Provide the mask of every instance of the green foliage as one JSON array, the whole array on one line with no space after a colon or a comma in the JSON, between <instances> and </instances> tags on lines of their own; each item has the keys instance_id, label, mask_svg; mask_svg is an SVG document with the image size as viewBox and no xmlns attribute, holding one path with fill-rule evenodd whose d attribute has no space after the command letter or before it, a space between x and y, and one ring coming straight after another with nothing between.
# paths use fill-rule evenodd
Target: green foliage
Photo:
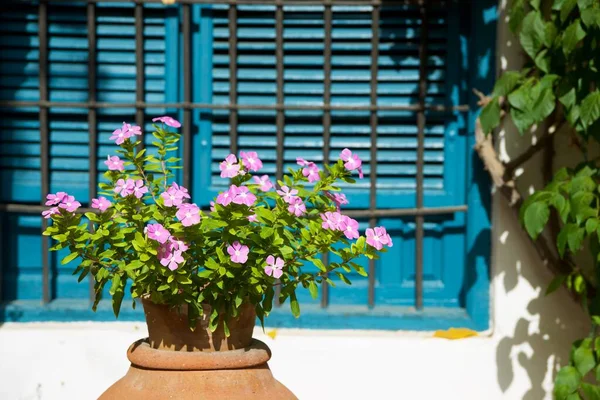
<instances>
[{"instance_id":1,"label":"green foliage","mask_svg":"<svg viewBox=\"0 0 600 400\"><path fill-rule=\"evenodd\" d=\"M105 173L105 181L100 184L100 193L112 201L112 206L102 212L79 214L61 209L51 216L52 223L43 234L55 240L52 250L67 248L71 251L61 262L65 264L78 260L74 273L80 281L90 274L94 277L95 300L93 306L94 311L102 297L104 286L109 287L114 313L118 317L126 289L134 300L146 295L155 303L175 306L188 305L190 327L202 313L202 304L211 305L210 326L213 331L221 322L227 335L226 318L237 316L242 305L248 303L254 305L260 321L268 316L275 299L275 287L280 286L279 303L289 300L291 312L299 318L301 310L296 294L298 288L307 289L314 298L318 296L318 286L326 281L333 284L325 275L338 273L341 282L351 283L340 271L349 272L353 269L364 276L365 270L355 262L359 257L377 258L379 252L365 244L365 237L361 235L355 243L349 243L342 230L322 228L321 213L337 211L337 206L331 198L331 192L339 191L338 181L353 182L342 160L326 167L319 180L311 185L300 169L292 170L279 184L295 188L307 207L306 213L297 217L288 210L289 205L273 190L264 192L252 180L249 171L244 168L230 182L237 186L246 186L256 199L252 206L231 203L226 206L217 204L211 211L200 211L201 222L184 227L177 214L177 207L166 206L163 195L168 189L180 160L169 155L176 151L180 135L155 125L153 148L139 151L139 143L127 138L116 153L125 161L124 171L110 170ZM174 239L185 243L189 248L182 253L183 260L172 270L160 263L160 252L166 248L146 233L148 224L161 224ZM143 180L149 191L140 198L131 195L123 197L113 190L119 179ZM251 249L245 263L233 262L228 253L228 245L238 240ZM266 260L269 255L283 259L284 265L281 278L277 279L265 273ZM322 252L333 252L337 257L336 262L326 265L318 258ZM304 262L311 262L319 268L316 274L303 269ZM256 214L255 222L248 218Z\"/></svg>"}]
</instances>

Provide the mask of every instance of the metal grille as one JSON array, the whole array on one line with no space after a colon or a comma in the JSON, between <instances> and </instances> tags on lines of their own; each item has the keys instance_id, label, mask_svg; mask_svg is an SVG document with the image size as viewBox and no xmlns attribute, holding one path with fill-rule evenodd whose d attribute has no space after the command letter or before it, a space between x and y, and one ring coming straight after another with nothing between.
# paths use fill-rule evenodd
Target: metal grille
<instances>
[{"instance_id":1,"label":"metal grille","mask_svg":"<svg viewBox=\"0 0 600 400\"><path fill-rule=\"evenodd\" d=\"M109 103L96 101L96 55L96 2L118 2L123 0L87 0L88 66L88 102L62 102L48 101L48 2L65 2L68 0L42 0L32 5L38 7L39 21L39 101L0 101L0 107L39 107L41 166L41 196L49 192L49 108L88 108L89 140L89 197L95 197L97 182L97 110L105 108L135 108L135 123L143 127L146 108L159 108L181 109L183 113L183 185L189 188L191 181L192 109L225 109L229 111L230 136L230 151L236 154L238 149L238 109L276 110L276 177L281 179L283 172L285 110L322 110L324 162L328 163L331 135L331 112L335 110L358 110L370 112L370 160L377 160L377 143L378 111L414 111L417 116L416 208L376 209L377 171L375 162L371 163L370 177L369 208L362 210L347 210L347 214L354 217L367 217L372 228L380 217L415 216L415 305L419 311L423 306L423 256L424 222L426 216L466 212L467 205L431 208L424 207L424 148L426 111L469 111L469 105L446 107L426 103L427 84L426 67L428 40L428 6L436 0L402 1L356 0L178 0L182 5L181 27L183 35L183 101L174 103L148 103L144 101L144 49L143 44L144 18L144 3L157 3L161 0L139 0L135 2L136 103ZM382 5L401 5L418 3L422 28L419 46L419 70L418 103L407 105L378 105L377 96L380 14ZM293 105L284 103L284 82L283 35L284 5L323 5L324 35L324 89L322 105ZM371 6L371 30L370 104L366 105L331 105L332 9L336 5ZM237 81L237 4L268 5L275 6L276 56L276 104L254 105L238 104ZM229 56L230 104L222 105L192 102L192 43L192 4L228 4ZM43 304L51 302L49 260L49 240L43 239L42 244ZM36 214L45 209L43 196L38 204L0 203L0 212ZM369 260L368 306L375 307L375 261ZM322 291L321 306L328 307L328 289L325 284ZM2 299L2 272L0 268L0 299ZM42 218L42 231L47 227L47 221ZM90 211L90 208L80 208L80 212ZM89 294L93 298L93 287ZM325 253L324 262L328 261Z\"/></svg>"}]
</instances>

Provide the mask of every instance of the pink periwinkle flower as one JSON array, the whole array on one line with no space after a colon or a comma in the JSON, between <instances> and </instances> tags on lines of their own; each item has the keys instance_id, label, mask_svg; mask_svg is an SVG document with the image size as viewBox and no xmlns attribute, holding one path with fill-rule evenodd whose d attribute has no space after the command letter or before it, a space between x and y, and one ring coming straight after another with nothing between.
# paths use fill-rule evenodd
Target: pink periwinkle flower
<instances>
[{"instance_id":1,"label":"pink periwinkle flower","mask_svg":"<svg viewBox=\"0 0 600 400\"><path fill-rule=\"evenodd\" d=\"M117 156L111 156L109 155L104 163L108 168L109 170L124 171L124 162Z\"/></svg>"},{"instance_id":2,"label":"pink periwinkle flower","mask_svg":"<svg viewBox=\"0 0 600 400\"><path fill-rule=\"evenodd\" d=\"M57 207L53 207L49 209L42 212L42 216L46 219L52 218L51 217L52 215L59 214L60 212L59 208Z\"/></svg>"},{"instance_id":3,"label":"pink periwinkle flower","mask_svg":"<svg viewBox=\"0 0 600 400\"><path fill-rule=\"evenodd\" d=\"M247 217L249 222L258 222L257 215L255 214L253 214Z\"/></svg>"},{"instance_id":4,"label":"pink periwinkle flower","mask_svg":"<svg viewBox=\"0 0 600 400\"><path fill-rule=\"evenodd\" d=\"M243 204L250 207L254 204L256 200L256 196L252 193L249 190L245 185L236 189L232 202L236 204Z\"/></svg>"},{"instance_id":5,"label":"pink periwinkle flower","mask_svg":"<svg viewBox=\"0 0 600 400\"><path fill-rule=\"evenodd\" d=\"M226 191L222 192L217 196L216 203L225 206L229 205L233 200L237 194L239 190L239 187L235 185L231 185L229 189Z\"/></svg>"},{"instance_id":6,"label":"pink periwinkle flower","mask_svg":"<svg viewBox=\"0 0 600 400\"><path fill-rule=\"evenodd\" d=\"M299 166L306 166L311 163L309 162L304 159L300 157L298 157L297 156L296 161Z\"/></svg>"},{"instance_id":7,"label":"pink periwinkle flower","mask_svg":"<svg viewBox=\"0 0 600 400\"><path fill-rule=\"evenodd\" d=\"M142 179L134 181L132 188L134 194L136 198L141 199L142 198L144 194L148 192L148 188L144 185L144 183Z\"/></svg>"},{"instance_id":8,"label":"pink periwinkle flower","mask_svg":"<svg viewBox=\"0 0 600 400\"><path fill-rule=\"evenodd\" d=\"M188 191L185 187L181 186L174 182L171 187L168 188L166 192L161 193L161 197L163 198L164 204L166 207L178 206L182 204L185 198L189 199L190 197Z\"/></svg>"},{"instance_id":9,"label":"pink periwinkle flower","mask_svg":"<svg viewBox=\"0 0 600 400\"><path fill-rule=\"evenodd\" d=\"M174 237L170 237L169 240L169 248L172 250L179 250L183 252L187 251L190 247L183 241Z\"/></svg>"},{"instance_id":10,"label":"pink periwinkle flower","mask_svg":"<svg viewBox=\"0 0 600 400\"><path fill-rule=\"evenodd\" d=\"M146 226L145 232L149 238L157 241L162 244L166 243L171 236L168 230L160 224L156 223L154 224L150 224Z\"/></svg>"},{"instance_id":11,"label":"pink periwinkle flower","mask_svg":"<svg viewBox=\"0 0 600 400\"><path fill-rule=\"evenodd\" d=\"M64 209L70 212L75 212L81 205L81 203L75 200L74 196L68 196L68 195L63 198L61 203L57 206Z\"/></svg>"},{"instance_id":12,"label":"pink periwinkle flower","mask_svg":"<svg viewBox=\"0 0 600 400\"><path fill-rule=\"evenodd\" d=\"M214 201L210 201L210 211L212 212L216 211L215 203Z\"/></svg>"},{"instance_id":13,"label":"pink periwinkle flower","mask_svg":"<svg viewBox=\"0 0 600 400\"><path fill-rule=\"evenodd\" d=\"M322 220L323 220L322 224L322 228L325 229L336 230L340 230L341 222L342 224L343 216L338 212L327 212L321 215Z\"/></svg>"},{"instance_id":14,"label":"pink periwinkle flower","mask_svg":"<svg viewBox=\"0 0 600 400\"><path fill-rule=\"evenodd\" d=\"M291 203L292 199L296 198L299 191L295 189L291 189L286 186L281 186L281 190L277 190L278 194L283 197L283 200L287 203Z\"/></svg>"},{"instance_id":15,"label":"pink periwinkle flower","mask_svg":"<svg viewBox=\"0 0 600 400\"><path fill-rule=\"evenodd\" d=\"M112 136L108 139L115 140L115 143L119 145L123 143L127 139L135 135L141 135L141 128L138 126L133 126L124 122L122 128L114 130Z\"/></svg>"},{"instance_id":16,"label":"pink periwinkle flower","mask_svg":"<svg viewBox=\"0 0 600 400\"><path fill-rule=\"evenodd\" d=\"M199 207L195 204L184 203L179 206L177 211L176 216L183 226L188 227L199 223L201 219Z\"/></svg>"},{"instance_id":17,"label":"pink periwinkle flower","mask_svg":"<svg viewBox=\"0 0 600 400\"><path fill-rule=\"evenodd\" d=\"M162 266L168 267L172 271L176 270L180 266L178 265L184 262L181 250L173 250L175 251L162 253L163 257L159 259Z\"/></svg>"},{"instance_id":18,"label":"pink periwinkle flower","mask_svg":"<svg viewBox=\"0 0 600 400\"><path fill-rule=\"evenodd\" d=\"M297 197L294 197L289 203L288 211L298 217L302 216L306 211L306 207L301 198Z\"/></svg>"},{"instance_id":19,"label":"pink periwinkle flower","mask_svg":"<svg viewBox=\"0 0 600 400\"><path fill-rule=\"evenodd\" d=\"M313 162L308 162L305 168L302 169L302 172L303 176L307 177L308 181L310 182L314 182L320 180L319 169L316 164L312 163Z\"/></svg>"},{"instance_id":20,"label":"pink periwinkle flower","mask_svg":"<svg viewBox=\"0 0 600 400\"><path fill-rule=\"evenodd\" d=\"M366 238L367 236L366 242L378 250L382 249L384 245L391 247L393 246L392 240L390 235L386 231L385 227L375 227L374 229L368 228L366 231Z\"/></svg>"},{"instance_id":21,"label":"pink periwinkle flower","mask_svg":"<svg viewBox=\"0 0 600 400\"><path fill-rule=\"evenodd\" d=\"M341 193L332 193L328 191L324 191L325 195L332 200L335 204L338 212L340 211L341 205L349 204L349 202L346 197L345 194Z\"/></svg>"},{"instance_id":22,"label":"pink periwinkle flower","mask_svg":"<svg viewBox=\"0 0 600 400\"><path fill-rule=\"evenodd\" d=\"M283 273L282 268L283 270L284 263L283 259L279 257L275 258L273 255L269 255L266 260L266 264L264 268L266 275L271 276L277 279L281 277Z\"/></svg>"},{"instance_id":23,"label":"pink periwinkle flower","mask_svg":"<svg viewBox=\"0 0 600 400\"><path fill-rule=\"evenodd\" d=\"M347 216L342 216L341 221L338 226L339 230L343 232L347 239L355 239L359 238L358 225L359 227L358 221L355 220Z\"/></svg>"},{"instance_id":24,"label":"pink periwinkle flower","mask_svg":"<svg viewBox=\"0 0 600 400\"><path fill-rule=\"evenodd\" d=\"M168 116L160 116L162 117L157 117L152 119L153 123L159 121L171 127L177 128L181 128L181 123L173 118Z\"/></svg>"},{"instance_id":25,"label":"pink periwinkle flower","mask_svg":"<svg viewBox=\"0 0 600 400\"><path fill-rule=\"evenodd\" d=\"M260 170L263 166L262 162L259 158L256 152L247 152L240 151L240 157L244 166L250 171L256 171Z\"/></svg>"},{"instance_id":26,"label":"pink periwinkle flower","mask_svg":"<svg viewBox=\"0 0 600 400\"><path fill-rule=\"evenodd\" d=\"M48 194L46 197L47 200L45 204L47 206L57 205L57 204L61 203L64 198L68 196L69 195L65 192L58 192L55 194Z\"/></svg>"},{"instance_id":27,"label":"pink periwinkle flower","mask_svg":"<svg viewBox=\"0 0 600 400\"><path fill-rule=\"evenodd\" d=\"M268 175L263 175L259 177L257 176L253 176L253 179L255 183L259 185L259 189L264 192L266 192L270 190L273 186L272 182L270 180Z\"/></svg>"},{"instance_id":28,"label":"pink periwinkle flower","mask_svg":"<svg viewBox=\"0 0 600 400\"><path fill-rule=\"evenodd\" d=\"M125 179L119 179L116 183L114 190L114 192L119 194L123 197L126 197L134 193L134 181L131 179L123 180Z\"/></svg>"},{"instance_id":29,"label":"pink periwinkle flower","mask_svg":"<svg viewBox=\"0 0 600 400\"><path fill-rule=\"evenodd\" d=\"M221 162L219 167L221 171L220 177L224 178L232 178L238 175L240 170L240 166L236 157L234 154L229 154L223 162Z\"/></svg>"},{"instance_id":30,"label":"pink periwinkle flower","mask_svg":"<svg viewBox=\"0 0 600 400\"><path fill-rule=\"evenodd\" d=\"M346 169L350 171L354 170L358 170L360 179L364 178L363 177L362 165L362 161L358 155L352 153L349 149L345 148L340 154L340 158L345 162L344 165Z\"/></svg>"},{"instance_id":31,"label":"pink periwinkle flower","mask_svg":"<svg viewBox=\"0 0 600 400\"><path fill-rule=\"evenodd\" d=\"M97 199L92 199L92 202L91 207L99 210L102 212L106 211L112 204L109 200L102 196Z\"/></svg>"},{"instance_id":32,"label":"pink periwinkle flower","mask_svg":"<svg viewBox=\"0 0 600 400\"><path fill-rule=\"evenodd\" d=\"M227 251L230 256L231 261L236 263L240 263L242 264L246 262L248 258L249 249L248 246L243 245L236 241L232 245L227 246Z\"/></svg>"}]
</instances>

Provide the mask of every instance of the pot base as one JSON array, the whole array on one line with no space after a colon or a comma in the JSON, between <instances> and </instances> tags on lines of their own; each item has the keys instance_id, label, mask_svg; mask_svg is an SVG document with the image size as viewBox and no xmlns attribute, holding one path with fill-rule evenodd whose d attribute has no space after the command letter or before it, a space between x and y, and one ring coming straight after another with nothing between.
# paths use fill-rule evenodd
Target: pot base
<instances>
[{"instance_id":1,"label":"pot base","mask_svg":"<svg viewBox=\"0 0 600 400\"><path fill-rule=\"evenodd\" d=\"M100 396L100 400L160 400L174 398L181 400L193 399L214 400L236 400L265 399L290 400L297 399L292 392L274 378L267 364L271 356L268 346L262 342L254 339L250 346L243 349L219 352L181 352L152 349L145 338L132 344L127 353L131 365L126 375L118 381Z\"/></svg>"}]
</instances>

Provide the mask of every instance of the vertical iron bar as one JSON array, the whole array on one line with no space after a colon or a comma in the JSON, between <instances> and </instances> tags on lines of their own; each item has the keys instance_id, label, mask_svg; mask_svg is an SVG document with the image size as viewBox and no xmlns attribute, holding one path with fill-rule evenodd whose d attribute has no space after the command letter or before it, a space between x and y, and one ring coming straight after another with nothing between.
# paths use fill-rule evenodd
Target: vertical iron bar
<instances>
[{"instance_id":1,"label":"vertical iron bar","mask_svg":"<svg viewBox=\"0 0 600 400\"><path fill-rule=\"evenodd\" d=\"M138 1L135 5L135 44L136 66L136 103L138 103L136 107L136 124L144 129L144 108L139 104L144 102L144 36L143 3ZM144 135L142 135L140 141L141 139L140 149L145 148Z\"/></svg>"},{"instance_id":2,"label":"vertical iron bar","mask_svg":"<svg viewBox=\"0 0 600 400\"><path fill-rule=\"evenodd\" d=\"M228 14L229 34L229 67L230 93L230 104L236 105L238 100L237 85L237 41L237 5L232 2L229 6ZM238 146L238 111L235 107L229 110L230 148L232 154L237 154Z\"/></svg>"},{"instance_id":3,"label":"vertical iron bar","mask_svg":"<svg viewBox=\"0 0 600 400\"><path fill-rule=\"evenodd\" d=\"M283 36L283 27L284 17L282 4L277 4L275 12L275 45L276 67L276 103L281 106L284 102L284 59ZM276 109L276 179L281 180L283 176L284 162L284 131L285 117L283 108ZM278 284L275 289L275 302L276 307L280 307L279 296L282 287Z\"/></svg>"},{"instance_id":4,"label":"vertical iron bar","mask_svg":"<svg viewBox=\"0 0 600 400\"><path fill-rule=\"evenodd\" d=\"M188 106L192 100L192 80L191 71L192 67L191 50L191 5L187 3L183 5L183 65L184 103ZM192 152L191 117L191 109L186 106L183 111L183 135L184 139L183 148L183 184L186 188L190 188L191 176L191 156Z\"/></svg>"},{"instance_id":5,"label":"vertical iron bar","mask_svg":"<svg viewBox=\"0 0 600 400\"><path fill-rule=\"evenodd\" d=\"M40 101L48 101L48 43L47 36L48 32L47 7L46 1L39 1L38 13L39 67L39 93ZM41 189L41 203L44 204L45 200L45 196L49 191L49 138L48 109L46 106L40 106L39 112L40 132ZM48 304L51 300L50 283L49 250L49 242L45 235L42 239L42 280L43 288L42 299L44 304ZM42 232L47 228L47 220L42 218Z\"/></svg>"},{"instance_id":6,"label":"vertical iron bar","mask_svg":"<svg viewBox=\"0 0 600 400\"><path fill-rule=\"evenodd\" d=\"M331 112L328 107L331 102L331 69L332 47L332 7L330 3L326 3L324 7L324 50L323 54L324 60L324 88L323 101L325 108L323 111L323 161L324 165L329 164L330 146ZM325 280L322 285L321 308L327 308L329 301L329 285ZM323 253L322 260L325 266L328 267L329 257L329 252ZM327 278L329 274L325 274L324 277Z\"/></svg>"},{"instance_id":7,"label":"vertical iron bar","mask_svg":"<svg viewBox=\"0 0 600 400\"><path fill-rule=\"evenodd\" d=\"M377 106L378 67L379 49L379 33L380 5L374 4L372 12L371 64L370 95L370 106ZM377 138L378 116L376 108L371 110L370 119L370 139L371 143L370 152L370 180L369 209L372 211L377 208L376 199L377 167ZM375 262L372 258L369 262L368 303L369 308L373 308L375 304ZM369 225L372 229L377 222L375 218L370 218Z\"/></svg>"},{"instance_id":8,"label":"vertical iron bar","mask_svg":"<svg viewBox=\"0 0 600 400\"><path fill-rule=\"evenodd\" d=\"M96 3L87 3L87 10L88 51L88 103L95 103L97 98L96 93L96 52ZM88 113L89 153L89 194L90 200L96 196L97 180L97 112L95 108L89 108ZM92 274L89 275L89 293L90 301L93 302L95 298L94 281ZM93 229L91 225L89 229Z\"/></svg>"},{"instance_id":9,"label":"vertical iron bar","mask_svg":"<svg viewBox=\"0 0 600 400\"><path fill-rule=\"evenodd\" d=\"M424 107L426 98L427 88L427 61L428 23L427 0L420 1L420 14L422 23L421 28L421 34L419 48L419 58L420 62L419 73L419 104L420 108L417 114L417 126L418 130L417 141L417 162L416 185L416 205L417 209L423 208L424 204L423 198L424 196L424 148L425 124L426 124ZM424 230L424 215L417 215L415 218L415 308L420 311L423 307L423 252Z\"/></svg>"}]
</instances>

